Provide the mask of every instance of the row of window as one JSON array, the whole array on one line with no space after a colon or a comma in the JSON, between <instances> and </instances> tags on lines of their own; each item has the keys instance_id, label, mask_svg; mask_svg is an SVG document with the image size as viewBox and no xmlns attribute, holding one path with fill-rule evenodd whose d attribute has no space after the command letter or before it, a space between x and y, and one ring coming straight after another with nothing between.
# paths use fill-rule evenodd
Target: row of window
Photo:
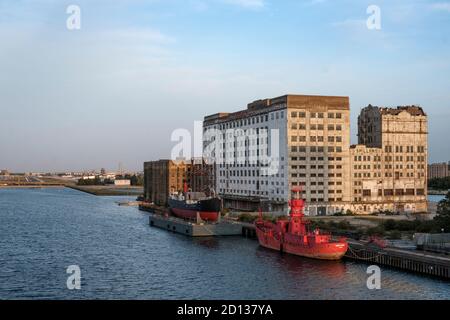
<instances>
[{"instance_id":1,"label":"row of window","mask_svg":"<svg viewBox=\"0 0 450 320\"><path fill-rule=\"evenodd\" d=\"M342 131L342 125L340 124L335 124L337 125L332 124L328 124L327 127L328 131ZM300 124L294 123L291 125L291 129L294 130L306 130L307 128L305 124ZM325 130L324 129L324 125L322 124L317 124L319 125L313 124L310 125L310 130L321 131Z\"/></svg>"},{"instance_id":2,"label":"row of window","mask_svg":"<svg viewBox=\"0 0 450 320\"><path fill-rule=\"evenodd\" d=\"M342 161L342 157L293 157L290 159L294 162L295 161L302 161L300 162L307 161L308 159L311 161L325 161L325 160L329 162L340 161Z\"/></svg>"},{"instance_id":3,"label":"row of window","mask_svg":"<svg viewBox=\"0 0 450 320\"><path fill-rule=\"evenodd\" d=\"M307 141L307 137L305 136L291 136L291 142L305 142ZM323 135L319 136L310 136L310 142L324 142L325 139ZM331 143L338 142L342 142L342 137L338 136L338 137L331 136L326 140Z\"/></svg>"},{"instance_id":4,"label":"row of window","mask_svg":"<svg viewBox=\"0 0 450 320\"><path fill-rule=\"evenodd\" d=\"M258 190L260 186L264 186L264 185L268 186L269 185L269 181L261 180L263 181L249 180L233 180L223 179L219 179L219 182L223 184L228 183L227 185L231 183L232 184L241 184L256 185L257 187ZM284 186L284 182L275 181L271 181L270 185L275 186Z\"/></svg>"},{"instance_id":5,"label":"row of window","mask_svg":"<svg viewBox=\"0 0 450 320\"><path fill-rule=\"evenodd\" d=\"M323 165L292 165L291 168L293 170L298 170L296 169L305 170L309 168L312 169L323 169L326 167ZM328 169L342 169L342 165L328 165Z\"/></svg>"},{"instance_id":6,"label":"row of window","mask_svg":"<svg viewBox=\"0 0 450 320\"><path fill-rule=\"evenodd\" d=\"M296 111L292 111L291 113L291 117L294 118L306 118L306 112L302 111L298 112ZM329 112L331 113L327 113L327 117L330 119L341 119L342 117L342 113L333 113ZM321 119L325 117L325 113L320 112L318 113L313 112L311 113L310 114L310 118L317 118Z\"/></svg>"},{"instance_id":7,"label":"row of window","mask_svg":"<svg viewBox=\"0 0 450 320\"><path fill-rule=\"evenodd\" d=\"M269 115L267 114L265 115L255 116L248 118L237 120L230 122L224 123L219 125L220 130L232 128L236 128L249 125L253 125L261 123L268 122L269 120ZM279 119L283 119L284 117L284 111L280 111L280 112L271 113L270 116L271 120Z\"/></svg>"},{"instance_id":8,"label":"row of window","mask_svg":"<svg viewBox=\"0 0 450 320\"><path fill-rule=\"evenodd\" d=\"M377 192L377 196L381 197L382 196L414 196L416 195L419 196L425 195L425 190L423 189L417 189L409 188L407 189L378 189ZM361 190L359 189L355 189L353 194L362 194L363 197L368 197L372 196L372 190L368 189Z\"/></svg>"},{"instance_id":9,"label":"row of window","mask_svg":"<svg viewBox=\"0 0 450 320\"><path fill-rule=\"evenodd\" d=\"M375 178L380 177L382 176L381 172L370 173L364 172L366 173L354 173L354 178L369 178L373 177ZM395 172L395 178L397 180L404 177L405 175L401 172ZM385 172L384 177L389 178L390 178L394 177L394 174L391 172ZM407 172L405 177L412 178L416 175L412 172ZM417 174L417 178L421 178L425 176L425 172L418 172Z\"/></svg>"},{"instance_id":10,"label":"row of window","mask_svg":"<svg viewBox=\"0 0 450 320\"><path fill-rule=\"evenodd\" d=\"M295 181L295 179L292 183L293 185L298 186L306 186L308 182L304 181ZM316 186L316 185L320 186L324 186L324 182L322 181L312 181L307 185L312 186ZM328 185L331 186L342 186L342 181L328 181Z\"/></svg>"},{"instance_id":11,"label":"row of window","mask_svg":"<svg viewBox=\"0 0 450 320\"><path fill-rule=\"evenodd\" d=\"M354 170L371 170L372 165L355 165L353 166ZM414 169L414 165L412 164L407 164L405 167L405 169L409 170L413 170ZM384 166L385 170L393 169L394 167L392 164L387 164ZM397 164L395 165L395 169L403 170L404 168L403 164ZM383 166L379 165L373 165L373 170L381 170ZM425 165L423 164L418 164L417 167L417 169L425 169Z\"/></svg>"},{"instance_id":12,"label":"row of window","mask_svg":"<svg viewBox=\"0 0 450 320\"><path fill-rule=\"evenodd\" d=\"M318 178L324 177L326 176L330 178L337 177L342 177L342 173L329 173L326 175L322 173L311 173L307 174L303 173L292 173L291 176L293 178L304 178L308 176L311 177L320 177Z\"/></svg>"},{"instance_id":13,"label":"row of window","mask_svg":"<svg viewBox=\"0 0 450 320\"><path fill-rule=\"evenodd\" d=\"M334 152L338 153L342 153L342 147L338 146L334 147L335 146L322 147L324 146L317 146L319 147L313 146L308 147L306 146L291 146L291 152L295 153L296 152L304 153L311 152L317 152L322 153L326 150L330 153L334 153Z\"/></svg>"},{"instance_id":14,"label":"row of window","mask_svg":"<svg viewBox=\"0 0 450 320\"><path fill-rule=\"evenodd\" d=\"M414 153L414 146L405 146L405 148L401 145L396 145L395 148L395 153L403 153L404 149L406 152L407 153ZM388 153L392 153L394 149L394 147L389 145L385 146L385 152ZM423 146L417 146L417 152L420 153L425 153L425 147Z\"/></svg>"},{"instance_id":15,"label":"row of window","mask_svg":"<svg viewBox=\"0 0 450 320\"><path fill-rule=\"evenodd\" d=\"M234 168L252 167L256 167L258 168L262 166L266 165L259 162L259 161L254 163L247 160L246 161L242 163L232 164L219 164L218 167L221 168L227 168L225 169ZM274 161L279 161L283 162L285 158L283 157L279 158L276 158L272 160ZM284 167L285 166L281 166L282 170Z\"/></svg>"}]
</instances>

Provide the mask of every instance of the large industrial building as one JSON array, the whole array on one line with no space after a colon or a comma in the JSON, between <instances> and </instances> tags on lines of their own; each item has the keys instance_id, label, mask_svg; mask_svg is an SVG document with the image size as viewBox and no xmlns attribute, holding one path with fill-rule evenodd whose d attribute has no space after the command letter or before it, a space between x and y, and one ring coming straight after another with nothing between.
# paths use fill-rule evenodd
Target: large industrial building
<instances>
[{"instance_id":1,"label":"large industrial building","mask_svg":"<svg viewBox=\"0 0 450 320\"><path fill-rule=\"evenodd\" d=\"M145 201L161 206L167 206L168 199L171 194L184 191L185 183L189 190L196 192L202 192L209 193L214 184L214 166L206 165L204 161L194 159L190 161L183 161L163 160L144 162L144 197Z\"/></svg>"},{"instance_id":2,"label":"large industrial building","mask_svg":"<svg viewBox=\"0 0 450 320\"><path fill-rule=\"evenodd\" d=\"M348 97L288 95L271 99L259 100L249 104L245 110L233 113L218 113L204 118L204 139L205 157L210 161L215 161L216 191L223 197L225 207L241 210L254 210L265 205L265 210L287 212L291 186L304 186L304 197L307 202L306 212L310 215L326 215L350 210L361 215L377 211L423 212L427 210L427 116L420 107L413 106L393 108L381 108L370 106L363 109L358 121L358 145L350 147L350 110Z\"/></svg>"},{"instance_id":3,"label":"large industrial building","mask_svg":"<svg viewBox=\"0 0 450 320\"><path fill-rule=\"evenodd\" d=\"M361 111L358 121L358 145L350 147L352 191L352 210L358 213L369 213L382 211L401 212L427 212L427 164L428 154L427 141L428 137L427 116L421 108L416 106L406 106L394 108L382 108L369 106Z\"/></svg>"}]
</instances>

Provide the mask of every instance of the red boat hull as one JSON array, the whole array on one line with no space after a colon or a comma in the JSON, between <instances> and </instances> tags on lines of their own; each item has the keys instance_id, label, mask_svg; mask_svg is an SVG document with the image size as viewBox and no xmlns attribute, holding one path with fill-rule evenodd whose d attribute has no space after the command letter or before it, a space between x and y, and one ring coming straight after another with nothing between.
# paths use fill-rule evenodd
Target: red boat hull
<instances>
[{"instance_id":1,"label":"red boat hull","mask_svg":"<svg viewBox=\"0 0 450 320\"><path fill-rule=\"evenodd\" d=\"M200 218L205 221L214 222L218 220L219 214L218 212L214 212L196 211L185 209L175 208L171 208L172 213L176 216L184 219L193 220L197 218L197 212L200 213Z\"/></svg>"},{"instance_id":2,"label":"red boat hull","mask_svg":"<svg viewBox=\"0 0 450 320\"><path fill-rule=\"evenodd\" d=\"M339 240L333 239L331 233L324 233L319 229L310 230L309 226L310 222L304 220L304 215L303 210L304 206L304 202L301 197L301 188L296 187L292 189L293 193L289 204L291 208L289 219L279 218L275 224L269 221L264 221L261 209L259 218L255 223L256 231L259 242L261 246L271 249L291 254L310 258L326 260L339 260L344 256L348 249L348 244L345 238L340 238Z\"/></svg>"},{"instance_id":3,"label":"red boat hull","mask_svg":"<svg viewBox=\"0 0 450 320\"><path fill-rule=\"evenodd\" d=\"M274 250L294 255L323 260L339 260L344 256L348 249L348 243L344 241L334 242L315 243L313 242L304 242L305 238L294 235L284 234L284 240L282 241L275 236L268 233L257 227L256 229L259 242L261 246Z\"/></svg>"}]
</instances>

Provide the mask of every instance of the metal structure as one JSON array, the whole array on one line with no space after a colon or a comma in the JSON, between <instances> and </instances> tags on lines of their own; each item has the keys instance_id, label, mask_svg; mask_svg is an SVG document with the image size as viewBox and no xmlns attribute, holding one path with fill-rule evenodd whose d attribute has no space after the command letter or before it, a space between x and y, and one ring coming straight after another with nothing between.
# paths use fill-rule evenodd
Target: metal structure
<instances>
[{"instance_id":1,"label":"metal structure","mask_svg":"<svg viewBox=\"0 0 450 320\"><path fill-rule=\"evenodd\" d=\"M308 229L309 221L304 220L304 207L305 203L301 196L302 191L300 187L292 188L292 197L289 203L291 209L289 219L280 219L275 223L264 221L261 211L259 219L255 222L256 232L260 245L267 248L287 253L312 258L326 260L339 260L344 256L348 249L348 244L345 238L333 239L331 234L322 232L318 229L312 230Z\"/></svg>"}]
</instances>

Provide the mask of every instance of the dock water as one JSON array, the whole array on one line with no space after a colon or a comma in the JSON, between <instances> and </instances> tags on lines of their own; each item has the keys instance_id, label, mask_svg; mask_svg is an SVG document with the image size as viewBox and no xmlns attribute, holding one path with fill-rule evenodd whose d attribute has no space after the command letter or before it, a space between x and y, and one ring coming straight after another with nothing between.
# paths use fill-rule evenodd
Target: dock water
<instances>
[{"instance_id":1,"label":"dock water","mask_svg":"<svg viewBox=\"0 0 450 320\"><path fill-rule=\"evenodd\" d=\"M382 248L374 244L367 244L363 242L349 239L349 249L344 258L367 263L390 267L410 272L437 277L450 281L450 256L425 251L393 248ZM151 226L184 235L194 237L225 236L241 236L252 239L257 239L256 230L253 224L230 221L224 221L214 224L207 223L199 224L168 216L167 210L160 208L152 208L139 206L139 208L150 213L149 222Z\"/></svg>"}]
</instances>

